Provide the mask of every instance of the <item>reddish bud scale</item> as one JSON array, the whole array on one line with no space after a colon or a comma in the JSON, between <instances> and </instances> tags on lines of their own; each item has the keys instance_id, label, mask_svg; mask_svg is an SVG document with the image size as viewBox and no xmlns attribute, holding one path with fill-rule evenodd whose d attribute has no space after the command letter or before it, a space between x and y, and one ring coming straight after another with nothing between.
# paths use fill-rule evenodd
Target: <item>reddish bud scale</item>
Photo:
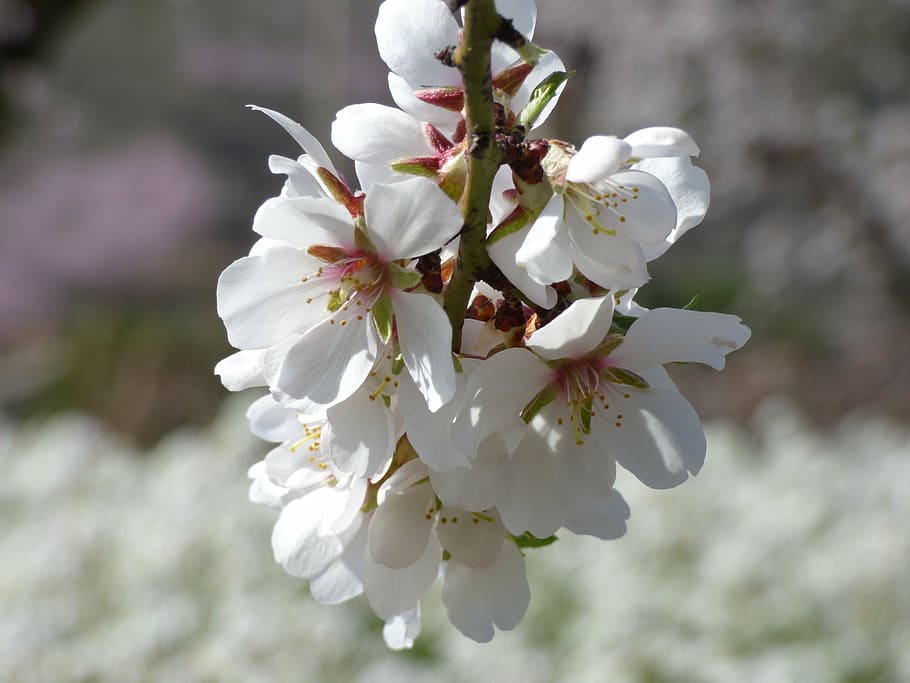
<instances>
[{"instance_id":1,"label":"reddish bud scale","mask_svg":"<svg viewBox=\"0 0 910 683\"><path fill-rule=\"evenodd\" d=\"M453 143L448 140L436 127L429 123L423 122L422 127L424 135L431 147L438 153L442 153L448 151L453 147Z\"/></svg>"},{"instance_id":2,"label":"reddish bud scale","mask_svg":"<svg viewBox=\"0 0 910 683\"><path fill-rule=\"evenodd\" d=\"M452 138L453 142L457 144L463 142L467 134L466 123L463 118L459 120Z\"/></svg>"},{"instance_id":3,"label":"reddish bud scale","mask_svg":"<svg viewBox=\"0 0 910 683\"><path fill-rule=\"evenodd\" d=\"M464 106L464 92L462 88L450 87L439 87L437 88L428 88L415 91L414 95L421 101L450 111L461 112Z\"/></svg>"},{"instance_id":4,"label":"reddish bud scale","mask_svg":"<svg viewBox=\"0 0 910 683\"><path fill-rule=\"evenodd\" d=\"M522 62L516 66L503 70L492 79L492 83L493 87L513 97L533 69L532 65Z\"/></svg>"}]
</instances>

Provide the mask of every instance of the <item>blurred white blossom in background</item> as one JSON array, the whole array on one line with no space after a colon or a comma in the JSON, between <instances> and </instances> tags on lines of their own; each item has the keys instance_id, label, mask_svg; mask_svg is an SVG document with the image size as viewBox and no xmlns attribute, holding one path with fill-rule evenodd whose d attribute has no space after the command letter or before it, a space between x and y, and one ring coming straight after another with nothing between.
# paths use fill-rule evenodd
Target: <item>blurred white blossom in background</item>
<instances>
[{"instance_id":1,"label":"blurred white blossom in background","mask_svg":"<svg viewBox=\"0 0 910 683\"><path fill-rule=\"evenodd\" d=\"M425 601L423 634L408 654L387 652L378 633L381 627L360 597L361 609L329 610L312 601L304 583L290 581L268 553L269 510L243 504L246 470L263 448L247 435L241 396L209 430L171 434L150 453L139 453L87 417L59 417L40 425L0 427L0 510L4 531L0 540L0 679L11 683L105 681L357 681L595 681L604 679L654 681L896 681L910 678L910 543L905 524L910 515L910 431L882 421L849 419L830 435L812 433L787 403L765 403L754 424L763 442L725 423L707 425L711 465L686 486L669 493L649 489L621 473L619 483L633 510L629 536L609 544L568 534L557 542L559 552L526 551L533 601L521 630L499 634L493 645L478 646L449 627L439 600Z\"/></svg>"}]
</instances>

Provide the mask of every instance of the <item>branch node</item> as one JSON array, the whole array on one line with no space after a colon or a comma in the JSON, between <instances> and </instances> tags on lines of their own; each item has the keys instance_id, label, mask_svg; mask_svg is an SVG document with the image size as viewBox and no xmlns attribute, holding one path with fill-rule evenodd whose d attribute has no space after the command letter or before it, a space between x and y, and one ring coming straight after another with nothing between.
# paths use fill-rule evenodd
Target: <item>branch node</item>
<instances>
[{"instance_id":1,"label":"branch node","mask_svg":"<svg viewBox=\"0 0 910 683\"><path fill-rule=\"evenodd\" d=\"M455 54L457 47L453 45L450 45L435 52L434 57L444 65L450 67L456 67Z\"/></svg>"}]
</instances>

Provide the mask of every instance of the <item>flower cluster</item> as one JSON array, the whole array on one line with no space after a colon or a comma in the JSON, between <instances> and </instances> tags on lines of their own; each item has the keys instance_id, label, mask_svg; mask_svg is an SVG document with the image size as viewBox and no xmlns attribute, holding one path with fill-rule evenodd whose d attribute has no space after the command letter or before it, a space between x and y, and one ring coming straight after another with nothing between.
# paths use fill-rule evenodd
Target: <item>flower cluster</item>
<instances>
[{"instance_id":1,"label":"flower cluster","mask_svg":"<svg viewBox=\"0 0 910 683\"><path fill-rule=\"evenodd\" d=\"M247 413L254 433L278 445L251 469L251 499L281 510L271 539L275 557L289 574L309 581L314 598L329 605L363 594L380 619L390 648L410 647L420 630L419 601L439 577L448 618L467 636L481 642L519 623L530 600L523 549L551 544L559 530L611 540L624 534L630 510L614 484L618 463L651 488L671 488L699 471L706 451L699 418L663 368L670 362L699 362L721 370L727 353L745 344L750 332L736 316L666 308L646 310L634 302L635 292L648 281L647 265L702 219L708 206L708 180L690 160L700 152L690 136L676 128L647 128L624 137L593 136L577 148L566 142L529 137L555 106L569 75L557 56L532 44L537 11L532 0L463 1L461 24L442 0L384 0L375 30L396 108L373 104L350 105L338 113L332 129L333 146L355 162L360 190L346 182L321 144L303 128L278 112L259 109L283 127L302 148L298 159L272 156L269 167L287 178L279 195L263 203L252 223L259 238L248 255L229 265L218 282L218 310L236 352L215 367L228 389L268 387Z\"/></svg>"}]
</instances>

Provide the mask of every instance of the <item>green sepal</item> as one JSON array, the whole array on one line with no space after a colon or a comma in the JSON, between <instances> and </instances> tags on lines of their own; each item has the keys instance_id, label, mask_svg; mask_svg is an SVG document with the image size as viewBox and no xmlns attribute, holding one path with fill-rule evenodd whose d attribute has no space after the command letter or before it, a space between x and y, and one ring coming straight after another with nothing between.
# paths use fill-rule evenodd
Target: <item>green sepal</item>
<instances>
[{"instance_id":1,"label":"green sepal","mask_svg":"<svg viewBox=\"0 0 910 683\"><path fill-rule=\"evenodd\" d=\"M529 214L520 207L516 207L511 214L490 233L486 240L488 247L494 244L498 241L522 229L528 224Z\"/></svg>"},{"instance_id":2,"label":"green sepal","mask_svg":"<svg viewBox=\"0 0 910 683\"><path fill-rule=\"evenodd\" d=\"M387 408L390 408L391 402L391 397L385 394L381 394L380 397Z\"/></svg>"},{"instance_id":3,"label":"green sepal","mask_svg":"<svg viewBox=\"0 0 910 683\"><path fill-rule=\"evenodd\" d=\"M399 375L403 371L404 367L404 363L402 355L398 353L395 357L392 362L392 375Z\"/></svg>"},{"instance_id":4,"label":"green sepal","mask_svg":"<svg viewBox=\"0 0 910 683\"><path fill-rule=\"evenodd\" d=\"M591 355L595 355L599 357L606 357L622 344L624 340L623 336L613 334L609 334L591 353Z\"/></svg>"},{"instance_id":5,"label":"green sepal","mask_svg":"<svg viewBox=\"0 0 910 683\"><path fill-rule=\"evenodd\" d=\"M409 160L390 164L390 168L397 173L411 175L421 177L435 178L439 169L427 165L426 161L420 160Z\"/></svg>"},{"instance_id":6,"label":"green sepal","mask_svg":"<svg viewBox=\"0 0 910 683\"><path fill-rule=\"evenodd\" d=\"M463 374L464 370L463 371L463 366L460 359L457 354L453 353L452 358L454 367L457 374Z\"/></svg>"},{"instance_id":7,"label":"green sepal","mask_svg":"<svg viewBox=\"0 0 910 683\"><path fill-rule=\"evenodd\" d=\"M550 545L558 540L558 537L554 535L544 538L539 538L528 532L525 533L518 536L513 536L513 540L519 548L538 548Z\"/></svg>"},{"instance_id":8,"label":"green sepal","mask_svg":"<svg viewBox=\"0 0 910 683\"><path fill-rule=\"evenodd\" d=\"M575 72L563 72L559 71L553 73L535 88L528 103L519 115L518 120L519 124L529 130L547 105L556 95L560 86L573 76Z\"/></svg>"},{"instance_id":9,"label":"green sepal","mask_svg":"<svg viewBox=\"0 0 910 683\"><path fill-rule=\"evenodd\" d=\"M612 383L622 385L629 386L640 389L649 389L649 384L645 379L633 371L617 367L611 367L604 370L604 372Z\"/></svg>"},{"instance_id":10,"label":"green sepal","mask_svg":"<svg viewBox=\"0 0 910 683\"><path fill-rule=\"evenodd\" d=\"M522 410L520 415L526 424L529 424L538 413L547 405L554 401L558 395L558 390L557 386L553 384L549 384L542 390L535 395L531 400Z\"/></svg>"},{"instance_id":11,"label":"green sepal","mask_svg":"<svg viewBox=\"0 0 910 683\"><path fill-rule=\"evenodd\" d=\"M404 268L393 262L387 264L387 270L394 288L405 290L412 289L419 285L421 281L421 276L418 272Z\"/></svg>"},{"instance_id":12,"label":"green sepal","mask_svg":"<svg viewBox=\"0 0 910 683\"><path fill-rule=\"evenodd\" d=\"M371 310L378 332L383 343L388 343L392 336L393 328L393 317L394 313L391 298L388 293L383 293L376 301L373 305Z\"/></svg>"},{"instance_id":13,"label":"green sepal","mask_svg":"<svg viewBox=\"0 0 910 683\"><path fill-rule=\"evenodd\" d=\"M355 220L355 230L354 235L355 241L355 245L358 249L375 253L376 249L368 235L364 218L359 218Z\"/></svg>"},{"instance_id":14,"label":"green sepal","mask_svg":"<svg viewBox=\"0 0 910 683\"><path fill-rule=\"evenodd\" d=\"M578 413L579 417L580 427L583 434L590 434L591 426L591 418L593 414L593 399L587 399L582 405Z\"/></svg>"},{"instance_id":15,"label":"green sepal","mask_svg":"<svg viewBox=\"0 0 910 683\"><path fill-rule=\"evenodd\" d=\"M443 561L447 561L451 559L452 555L451 554L448 550L443 549L442 559Z\"/></svg>"}]
</instances>

